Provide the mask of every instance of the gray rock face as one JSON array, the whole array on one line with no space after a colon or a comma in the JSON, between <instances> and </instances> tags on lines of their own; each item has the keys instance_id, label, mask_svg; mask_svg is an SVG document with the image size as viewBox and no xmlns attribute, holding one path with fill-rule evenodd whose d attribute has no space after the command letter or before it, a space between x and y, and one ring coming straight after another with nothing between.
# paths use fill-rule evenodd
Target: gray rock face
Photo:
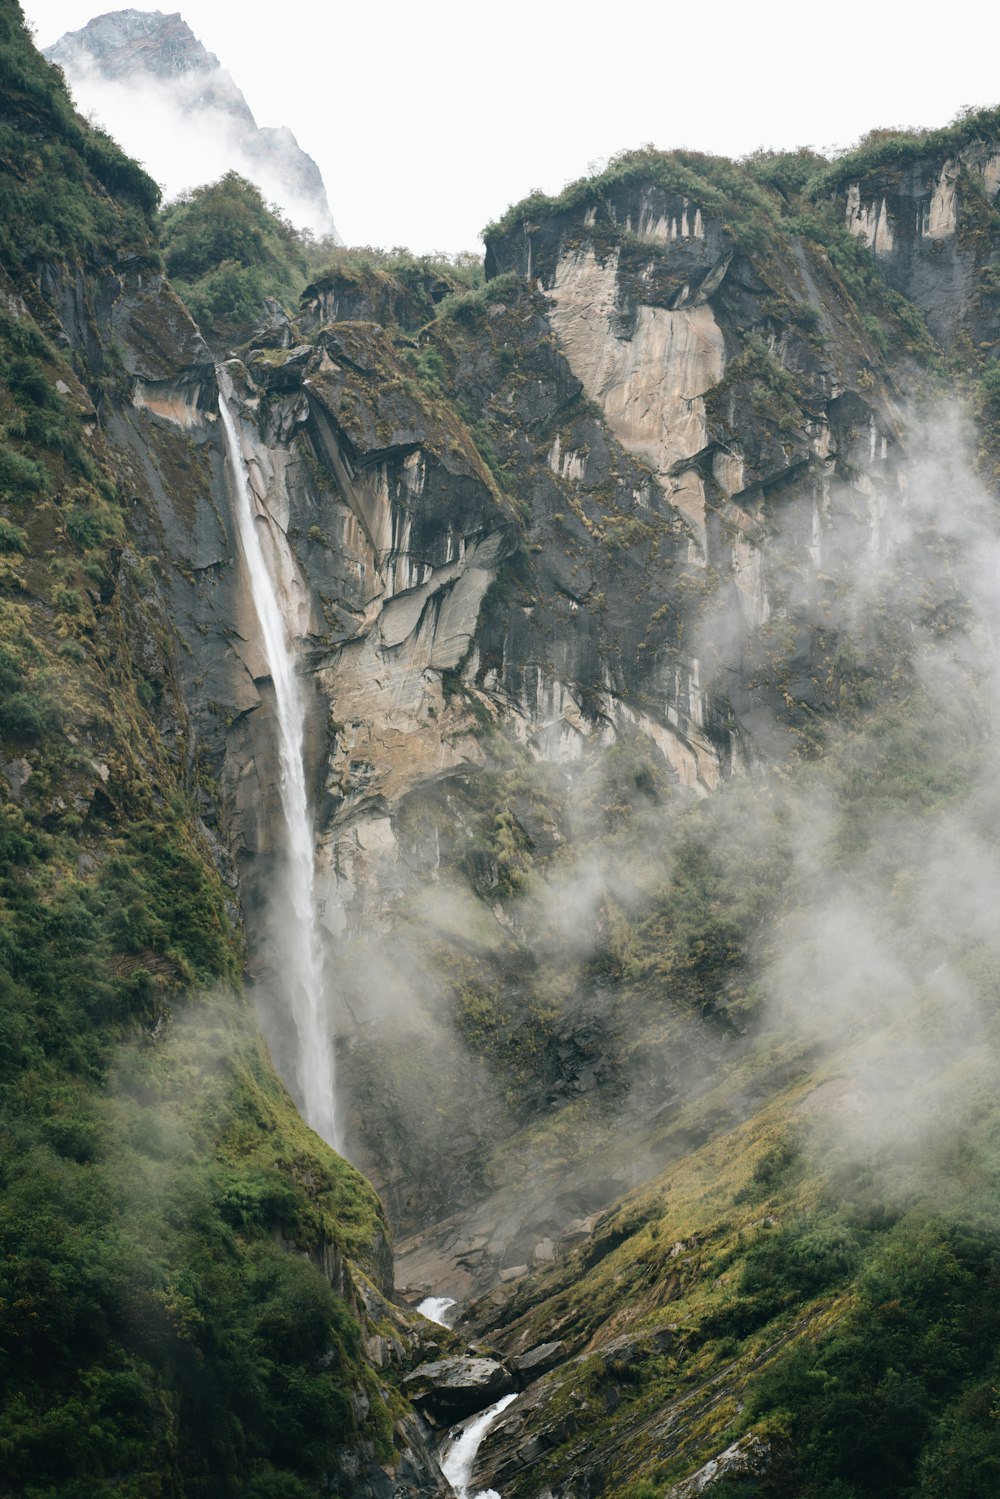
<instances>
[{"instance_id":1,"label":"gray rock face","mask_svg":"<svg viewBox=\"0 0 1000 1499\"><path fill-rule=\"evenodd\" d=\"M844 183L841 192L846 227L877 259L891 285L911 299L922 310L933 334L947 349L964 331L977 347L988 347L1000 329L998 298L977 285L977 272L995 260L996 251L990 228L1000 183L1000 141L980 139L950 155L939 154L895 167L890 165Z\"/></svg>"},{"instance_id":2,"label":"gray rock face","mask_svg":"<svg viewBox=\"0 0 1000 1499\"><path fill-rule=\"evenodd\" d=\"M556 1341L538 1345L511 1360L512 1368L526 1381L537 1379L564 1360L568 1352L567 1345L560 1341Z\"/></svg>"},{"instance_id":3,"label":"gray rock face","mask_svg":"<svg viewBox=\"0 0 1000 1499\"><path fill-rule=\"evenodd\" d=\"M198 159L198 138L224 144L230 158L222 169L232 168L257 183L268 200L277 200L293 220L341 243L329 207L322 176L316 162L302 150L289 127L259 127L239 87L214 54L208 52L179 14L126 9L98 16L80 30L66 34L44 53L63 68L70 86L78 91L86 85L87 101L101 111L101 84L120 90L142 87L146 106L164 107L176 124L170 131L172 156L160 162L148 147L142 152L154 177L171 170L179 148L190 142L191 160L185 167L186 187L202 183L204 167ZM128 148L128 116L115 112L114 122Z\"/></svg>"},{"instance_id":4,"label":"gray rock face","mask_svg":"<svg viewBox=\"0 0 1000 1499\"><path fill-rule=\"evenodd\" d=\"M391 1469L384 1468L362 1451L351 1452L342 1459L335 1476L337 1491L356 1499L453 1499L453 1490L440 1472L433 1446L432 1434L422 1418L410 1416L397 1422L392 1436L399 1455Z\"/></svg>"},{"instance_id":5,"label":"gray rock face","mask_svg":"<svg viewBox=\"0 0 1000 1499\"><path fill-rule=\"evenodd\" d=\"M65 34L43 54L66 69L79 65L85 59L95 62L108 78L130 77L137 70L162 79L193 72L203 73L213 80L205 85L206 95L243 110L248 120L253 118L240 93L233 93L222 81L219 61L195 36L179 14L123 9L95 17L79 30ZM223 89L219 96L212 92L215 87Z\"/></svg>"},{"instance_id":6,"label":"gray rock face","mask_svg":"<svg viewBox=\"0 0 1000 1499\"><path fill-rule=\"evenodd\" d=\"M716 1482L743 1480L749 1482L759 1478L767 1471L771 1456L769 1444L758 1436L748 1434L707 1463L693 1475L668 1491L667 1499L690 1499L711 1489Z\"/></svg>"}]
</instances>

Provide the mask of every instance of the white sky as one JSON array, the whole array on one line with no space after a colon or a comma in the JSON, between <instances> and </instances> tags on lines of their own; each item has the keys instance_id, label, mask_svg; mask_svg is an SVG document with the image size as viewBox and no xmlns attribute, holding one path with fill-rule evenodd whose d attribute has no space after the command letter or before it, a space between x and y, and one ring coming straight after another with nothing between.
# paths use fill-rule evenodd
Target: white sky
<instances>
[{"instance_id":1,"label":"white sky","mask_svg":"<svg viewBox=\"0 0 1000 1499\"><path fill-rule=\"evenodd\" d=\"M268 0L175 0L185 21L241 87L260 125L288 125L322 169L337 226L348 244L407 245L415 251L477 249L480 228L537 186L552 193L620 149L651 143L740 156L760 146L841 149L875 126L946 124L962 107L1000 102L1000 12L978 0L952 0L944 13L891 6L884 0L847 0L820 6L785 0L669 4L515 0L479 6L447 0L424 6L411 0L278 3ZM41 47L113 6L93 0L21 0Z\"/></svg>"}]
</instances>

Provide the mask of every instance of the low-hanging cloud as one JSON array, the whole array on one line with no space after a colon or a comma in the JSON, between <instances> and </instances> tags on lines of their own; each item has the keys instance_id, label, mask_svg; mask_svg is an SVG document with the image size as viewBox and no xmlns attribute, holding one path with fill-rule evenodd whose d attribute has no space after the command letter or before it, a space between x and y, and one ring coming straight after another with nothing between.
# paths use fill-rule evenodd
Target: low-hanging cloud
<instances>
[{"instance_id":1,"label":"low-hanging cloud","mask_svg":"<svg viewBox=\"0 0 1000 1499\"><path fill-rule=\"evenodd\" d=\"M829 1081L805 1105L825 1154L833 1151L881 1164L880 1187L887 1191L905 1161L907 1181L921 1190L946 1191L949 1154L1000 1082L996 1021L1000 960L1000 797L995 746L1000 725L1000 542L995 523L995 501L975 472L968 424L958 408L909 416L906 455L867 499L880 524L859 527L843 495L832 492L827 522L837 560L825 590L787 569L786 606L802 625L835 633L838 643L885 653L873 667L874 696L851 733L832 728L828 757L801 775L791 793L788 898L760 940L757 958L767 1023L817 1052Z\"/></svg>"},{"instance_id":2,"label":"low-hanging cloud","mask_svg":"<svg viewBox=\"0 0 1000 1499\"><path fill-rule=\"evenodd\" d=\"M274 204L293 224L317 237L337 236L318 169L307 161L289 129L259 130L237 88L221 69L209 75L194 70L167 80L145 73L133 79L109 78L82 55L75 60L68 78L76 107L108 132L139 160L171 200L232 170L257 184L267 202ZM310 166L315 173L315 185L304 180Z\"/></svg>"}]
</instances>

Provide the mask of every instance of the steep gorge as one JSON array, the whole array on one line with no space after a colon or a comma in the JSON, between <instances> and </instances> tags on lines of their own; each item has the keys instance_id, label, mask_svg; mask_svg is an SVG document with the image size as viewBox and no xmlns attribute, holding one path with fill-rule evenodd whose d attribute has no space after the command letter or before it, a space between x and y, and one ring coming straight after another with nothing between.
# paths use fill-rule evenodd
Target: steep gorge
<instances>
[{"instance_id":1,"label":"steep gorge","mask_svg":"<svg viewBox=\"0 0 1000 1499\"><path fill-rule=\"evenodd\" d=\"M123 1224L90 1312L30 1355L65 1367L68 1392L23 1393L10 1442L19 1493L446 1493L412 1402L441 1423L412 1366L464 1345L394 1303L383 1211L361 1177L302 1128L256 1041L235 985L244 959L270 1057L308 1119L303 1048L335 1052L344 1150L375 1182L397 1235L397 1281L412 1303L428 1292L473 1301L460 1333L489 1343L530 1389L503 1414L483 1449L482 1479L515 1496L660 1493L732 1445L717 1492L793 1493L810 1438L777 1419L754 1383L790 1344L839 1324L869 1293L857 1267L895 1232L890 1192L827 1183L802 1139L815 1119L876 1109L854 1077L856 1022L774 1024L783 929L809 923L810 859L826 838L874 910L887 877L851 809L870 780L873 813L924 837L922 817L993 816L980 761L992 721L990 608L972 564L989 553L993 434L986 420L974 476L958 425L938 423L929 457L921 434L950 370L989 419L998 312L997 123L992 115L824 169L795 157L747 165L638 152L555 200L528 200L488 233L487 283L479 290L342 261L308 288L295 317L274 310L221 367L163 281L142 216L150 188L72 118L14 21L5 33L14 201L36 166L22 143L40 132L81 163L103 151L104 180L73 167L99 221L87 243L69 218L38 244L14 214L6 262L5 638L17 643L2 726L10 908L45 920L54 991L15 944L4 959L25 1009L71 1003L70 948L82 941L102 964L75 1024L86 1059L11 1049L12 1118L33 1067L53 1091L33 1143L52 1202L82 1200L87 1167L120 1174L113 1141L127 1121L131 1184L105 1190ZM303 691L303 773L316 824L315 904L324 942L329 1034L306 1036L285 1003L288 913L274 898L286 857L274 670L241 565L233 470L239 448ZM178 1245L124 1275L122 1246L155 1224L154 1177L180 1159L206 1179L175 1186ZM988 1026L993 941L962 916L959 935ZM54 698L38 725L11 712L19 673ZM92 1435L63 1458L38 1456L40 1432L82 1424ZM191 1281L197 1239L212 1233L218 1269ZM228 1425L225 1439L201 1433L193 1412L205 1398ZM994 1271L957 1246L955 1282ZM820 948L799 989L845 959ZM893 876L920 904L910 849ZM889 985L874 961L857 982L867 996ZM920 1005L958 1005L950 975ZM926 938L928 967L966 958ZM41 1281L11 1305L56 1305ZM967 1390L957 1373L927 1423ZM990 1138L986 1106L966 1138ZM156 1399L159 1445L143 1447ZM916 1066L916 1094L937 1080Z\"/></svg>"}]
</instances>

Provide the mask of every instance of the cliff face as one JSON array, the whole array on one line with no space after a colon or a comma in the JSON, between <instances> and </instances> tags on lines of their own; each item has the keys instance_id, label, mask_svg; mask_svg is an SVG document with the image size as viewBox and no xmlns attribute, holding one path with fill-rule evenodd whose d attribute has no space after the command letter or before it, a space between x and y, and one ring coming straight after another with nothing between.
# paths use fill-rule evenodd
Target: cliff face
<instances>
[{"instance_id":1,"label":"cliff face","mask_svg":"<svg viewBox=\"0 0 1000 1499\"><path fill-rule=\"evenodd\" d=\"M726 1447L726 1420L756 1371L811 1322L772 1330L773 1289L733 1311L724 1288L740 1234L759 1235L762 1189L752 1167L787 1103L803 1053L760 1054L747 1030L746 957L794 854L724 835L729 873L695 874L691 846L674 840L693 803L775 763L791 769L873 715L901 712L925 674L923 620L949 635L948 576L928 578L921 556L926 519L910 405L933 387L943 355L910 303L895 298L851 236L835 191L788 224L779 200L706 164L638 159L617 181L586 186L564 203L534 204L491 234L486 289L447 300L421 329L402 285L378 290L340 271L307 292L299 324L230 368L258 492L296 553L287 610L313 668L320 885L337 993L334 1022L349 1150L375 1177L401 1230L397 1274L412 1291L468 1295L501 1280L518 1288L487 1300L470 1329L546 1374L496 1428L479 1478L511 1493L611 1493L643 1473L683 1471ZM721 1182L734 1127L745 1129L733 1159L748 1169L728 1186L735 1224L677 1202L678 1172ZM209 726L231 786L266 778L267 746ZM232 797L226 838L244 848L243 888L251 893L265 866L249 800ZM648 1214L601 1207L691 1149L656 1187ZM929 249L925 275L968 316L945 258ZM707 1385L674 1382L722 1329ZM294 1039L264 1003L272 1048L294 1076ZM766 1462L753 1443L727 1456L722 1474ZM692 921L682 891L707 887L709 916ZM986 305L995 236L974 269ZM729 1366L724 1344L735 1335L744 1351ZM647 1317L650 1336L622 1331Z\"/></svg>"},{"instance_id":2,"label":"cliff face","mask_svg":"<svg viewBox=\"0 0 1000 1499\"><path fill-rule=\"evenodd\" d=\"M955 138L950 155L905 153L900 161L888 156L851 181L842 176L837 185L849 232L874 255L890 284L923 311L931 331L945 349L951 349L963 335L977 348L992 347L997 331L997 298L987 271L996 255L992 208L1000 188L1000 162L994 141L972 130L969 139Z\"/></svg>"},{"instance_id":3,"label":"cliff face","mask_svg":"<svg viewBox=\"0 0 1000 1499\"><path fill-rule=\"evenodd\" d=\"M571 865L583 833L573 815L594 768L614 745L666 800L707 797L734 774L817 750L832 723L900 682L907 651L882 630L861 665L839 601L846 575L886 551L905 503L903 410L939 356L919 317L866 268L834 194L789 223L780 196L709 162L637 158L615 179L512 217L489 236L487 288L432 313L445 288L339 272L307 289L297 324L275 326L227 369L254 489L283 582L286 619L309 667L313 724L308 757L317 810L319 902L338 993L332 1009L349 1146L387 1195L400 1229L424 1231L443 1214L446 1260L421 1237L404 1256L403 1278L427 1289L486 1284L650 1169L647 1141L624 1174L613 1150L569 1169L563 1203L502 1186L505 1136L571 1101L629 1093L636 1023L619 1017L647 1005L600 937L548 951L525 914L527 885ZM273 879L277 773L268 689L233 537L211 391L191 366L172 381L138 383L122 437L143 461L153 442L206 455L205 488L161 486L152 544L177 560L169 581L200 743L224 790L219 838L235 854L258 941L253 954L262 995L274 960L265 893ZM709 963L699 1002L721 1018L694 1046L704 1063L672 1070L691 1041L659 1010L646 1058L652 1107L679 1100L710 1076L716 1051L737 1046ZM263 1021L283 1074L295 1087L295 1036L264 999ZM492 1205L462 1227L450 1210L484 1195ZM949 265L929 249L926 275L954 287Z\"/></svg>"}]
</instances>

